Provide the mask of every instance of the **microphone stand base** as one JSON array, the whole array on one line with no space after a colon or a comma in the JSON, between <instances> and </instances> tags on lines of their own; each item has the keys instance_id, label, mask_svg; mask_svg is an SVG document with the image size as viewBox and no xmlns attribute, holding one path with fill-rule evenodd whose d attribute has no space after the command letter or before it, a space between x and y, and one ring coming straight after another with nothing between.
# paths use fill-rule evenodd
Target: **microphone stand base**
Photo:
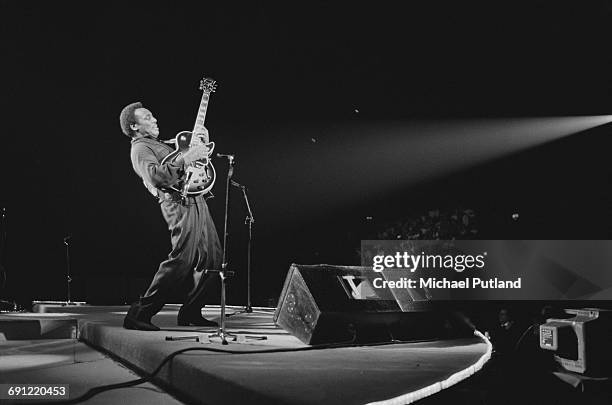
<instances>
[{"instance_id":1,"label":"microphone stand base","mask_svg":"<svg viewBox=\"0 0 612 405\"><path fill-rule=\"evenodd\" d=\"M244 309L236 311L230 314L225 314L226 318L228 318L236 315L245 314L243 313L252 314L271 314L271 312L269 311L254 310L250 307L246 306Z\"/></svg>"},{"instance_id":2,"label":"microphone stand base","mask_svg":"<svg viewBox=\"0 0 612 405\"><path fill-rule=\"evenodd\" d=\"M228 341L226 340L234 341L234 342L238 340L238 336L225 331L221 328L219 328L219 329L216 333L208 335L209 341L210 339L219 338L221 341L222 345L228 345Z\"/></svg>"}]
</instances>

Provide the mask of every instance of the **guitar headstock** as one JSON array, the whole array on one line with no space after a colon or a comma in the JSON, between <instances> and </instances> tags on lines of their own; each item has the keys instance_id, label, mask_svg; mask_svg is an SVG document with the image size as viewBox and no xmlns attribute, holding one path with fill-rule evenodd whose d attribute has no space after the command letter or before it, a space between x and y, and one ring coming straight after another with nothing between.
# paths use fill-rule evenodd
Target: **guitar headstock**
<instances>
[{"instance_id":1,"label":"guitar headstock","mask_svg":"<svg viewBox=\"0 0 612 405\"><path fill-rule=\"evenodd\" d=\"M208 94L212 93L216 91L216 87L217 85L215 80L211 78L206 78L205 76L200 82L200 84L199 89L203 91L204 93Z\"/></svg>"}]
</instances>

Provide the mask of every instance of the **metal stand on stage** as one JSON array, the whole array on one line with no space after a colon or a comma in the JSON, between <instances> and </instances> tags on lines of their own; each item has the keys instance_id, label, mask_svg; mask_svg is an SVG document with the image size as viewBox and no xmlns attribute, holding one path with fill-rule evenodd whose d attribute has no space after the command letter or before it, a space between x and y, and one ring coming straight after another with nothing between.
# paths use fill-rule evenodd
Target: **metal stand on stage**
<instances>
[{"instance_id":1,"label":"metal stand on stage","mask_svg":"<svg viewBox=\"0 0 612 405\"><path fill-rule=\"evenodd\" d=\"M85 305L85 302L78 302L72 301L71 285L72 281L73 281L71 271L70 240L72 239L72 235L68 235L63 238L63 242L65 246L66 274L65 272L66 288L66 301L34 301L35 306L46 305L76 306Z\"/></svg>"},{"instance_id":2,"label":"metal stand on stage","mask_svg":"<svg viewBox=\"0 0 612 405\"><path fill-rule=\"evenodd\" d=\"M227 338L233 341L237 341L237 336L225 331L225 321L226 299L225 278L233 275L233 273L227 269L227 257L228 251L227 247L228 227L229 199L229 190L232 179L234 167L234 155L217 154L218 157L226 157L228 160L228 172L226 182L225 208L224 223L223 248L223 255L221 269L210 269L207 271L218 273L221 281L221 310L220 327L216 333L209 335L209 339L214 338L220 338L223 345L228 345Z\"/></svg>"},{"instance_id":3,"label":"metal stand on stage","mask_svg":"<svg viewBox=\"0 0 612 405\"><path fill-rule=\"evenodd\" d=\"M268 313L263 311L253 311L251 297L251 267L252 245L252 228L255 221L254 215L247 195L247 188L243 185L235 181L231 180L231 185L232 185L241 189L247 210L247 216L244 223L248 226L247 260L247 305L242 309L226 316L229 317L244 313L251 313L255 312L260 313Z\"/></svg>"},{"instance_id":4,"label":"metal stand on stage","mask_svg":"<svg viewBox=\"0 0 612 405\"><path fill-rule=\"evenodd\" d=\"M209 339L216 338L220 338L223 345L228 345L227 339L234 341L238 341L238 336L225 331L226 307L226 297L225 278L233 275L235 272L227 270L228 261L227 257L228 251L227 247L228 239L228 222L230 185L239 184L232 180L234 165L234 155L217 154L218 157L226 157L228 160L228 173L226 181L225 211L223 245L223 262L220 270L209 270L207 271L218 272L221 280L221 311L220 326L217 332L208 336ZM255 220L249 207L249 217L247 217L249 225ZM249 284L250 282L250 244L251 236L249 231ZM256 339L265 339L265 336L247 336L247 338ZM248 304L249 312L253 312L250 308L250 295L249 293ZM246 193L243 187L243 193L246 200ZM249 226L249 230L251 230L251 226ZM247 204L248 207L248 199Z\"/></svg>"},{"instance_id":5,"label":"metal stand on stage","mask_svg":"<svg viewBox=\"0 0 612 405\"><path fill-rule=\"evenodd\" d=\"M63 239L65 247L66 254L65 252L66 258L66 278L67 288L66 292L67 298L65 304L68 305L78 305L71 301L71 284L72 280L71 273L70 250L70 242L71 237L72 236L68 235Z\"/></svg>"},{"instance_id":6,"label":"metal stand on stage","mask_svg":"<svg viewBox=\"0 0 612 405\"><path fill-rule=\"evenodd\" d=\"M44 307L49 305L54 306L79 306L86 305L86 302L82 301L73 301L72 298L71 286L73 281L71 271L70 240L72 239L72 235L68 235L63 238L63 242L65 246L66 274L65 272L66 288L66 301L49 301L51 300L33 301L32 303L34 312L44 312Z\"/></svg>"}]
</instances>

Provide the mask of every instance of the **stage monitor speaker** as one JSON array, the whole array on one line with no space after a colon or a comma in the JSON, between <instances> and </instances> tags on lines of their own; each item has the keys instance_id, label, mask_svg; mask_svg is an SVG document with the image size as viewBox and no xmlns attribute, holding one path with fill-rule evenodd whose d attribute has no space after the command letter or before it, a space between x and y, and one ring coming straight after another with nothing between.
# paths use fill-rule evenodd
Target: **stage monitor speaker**
<instances>
[{"instance_id":1,"label":"stage monitor speaker","mask_svg":"<svg viewBox=\"0 0 612 405\"><path fill-rule=\"evenodd\" d=\"M367 267L320 265L302 265L292 264L286 278L273 319L277 325L307 344L313 345L331 343L359 343L442 338L465 334L467 330L464 325L456 326L462 323L445 312L438 310L430 300L427 290L382 287L382 280L398 279L399 274L391 272L378 273Z\"/></svg>"}]
</instances>

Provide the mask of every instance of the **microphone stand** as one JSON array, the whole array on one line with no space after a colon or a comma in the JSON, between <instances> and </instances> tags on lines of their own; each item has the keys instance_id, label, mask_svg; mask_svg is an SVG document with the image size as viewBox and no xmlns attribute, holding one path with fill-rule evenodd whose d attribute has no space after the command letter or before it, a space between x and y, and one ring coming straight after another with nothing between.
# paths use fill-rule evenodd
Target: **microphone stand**
<instances>
[{"instance_id":1,"label":"microphone stand","mask_svg":"<svg viewBox=\"0 0 612 405\"><path fill-rule=\"evenodd\" d=\"M247 193L247 187L235 181L231 181L232 185L241 189L247 210L247 216L245 220L245 225L248 225L247 261L247 305L242 309L226 316L229 317L244 313L253 313L251 297L251 264L252 242L252 228L255 221L254 215L250 205ZM268 313L263 311L254 311L261 313Z\"/></svg>"},{"instance_id":2,"label":"microphone stand","mask_svg":"<svg viewBox=\"0 0 612 405\"><path fill-rule=\"evenodd\" d=\"M226 182L225 209L224 224L223 247L223 255L221 269L213 269L207 271L215 272L219 274L221 282L221 313L220 326L217 332L208 336L209 339L217 337L220 338L223 345L227 345L228 343L226 338L230 338L230 340L235 341L237 340L237 336L225 331L225 323L226 297L225 278L233 275L233 272L227 270L227 257L228 251L227 247L228 227L229 197L229 191L234 168L234 155L229 155L217 154L218 157L226 157L228 160L228 172Z\"/></svg>"},{"instance_id":3,"label":"microphone stand","mask_svg":"<svg viewBox=\"0 0 612 405\"><path fill-rule=\"evenodd\" d=\"M241 188L242 192L244 198L248 213L244 223L248 225L248 229L247 258L247 304L245 308L245 312L249 313L253 312L251 304L251 255L252 233L252 227L255 221L248 199L246 191L246 187L242 186Z\"/></svg>"},{"instance_id":4,"label":"microphone stand","mask_svg":"<svg viewBox=\"0 0 612 405\"><path fill-rule=\"evenodd\" d=\"M71 235L67 235L63 240L65 246L66 266L66 272L67 294L67 301L64 303L67 305L72 305L73 303L71 300L71 283L72 281L71 272L70 251L69 253L70 246L69 242L71 238Z\"/></svg>"}]
</instances>

